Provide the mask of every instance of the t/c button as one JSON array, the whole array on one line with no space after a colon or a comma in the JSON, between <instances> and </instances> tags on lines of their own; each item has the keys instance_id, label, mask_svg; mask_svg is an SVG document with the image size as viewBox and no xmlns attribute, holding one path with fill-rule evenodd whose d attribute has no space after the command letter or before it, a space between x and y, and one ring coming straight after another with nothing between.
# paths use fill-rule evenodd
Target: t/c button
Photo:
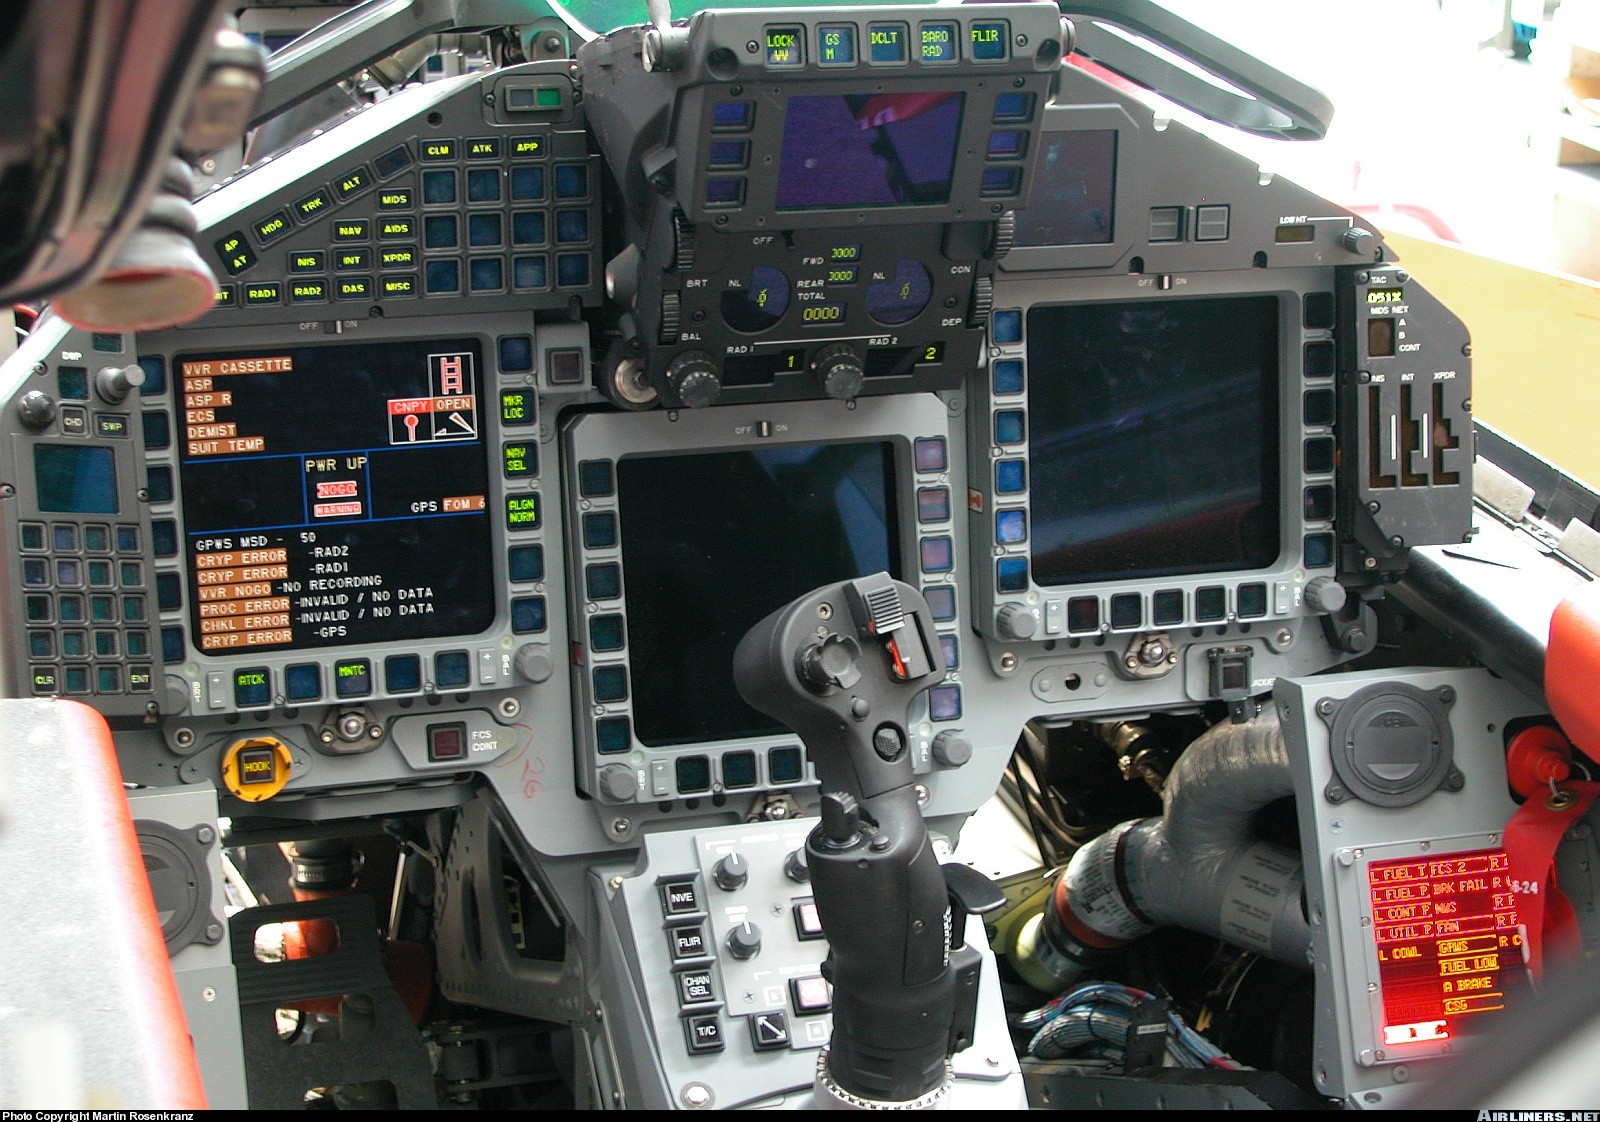
<instances>
[{"instance_id":1,"label":"t/c button","mask_svg":"<svg viewBox=\"0 0 1600 1122\"><path fill-rule=\"evenodd\" d=\"M689 1017L684 1021L688 1050L691 1054L699 1054L719 1052L724 1049L725 1043L719 1016L713 1013Z\"/></svg>"}]
</instances>

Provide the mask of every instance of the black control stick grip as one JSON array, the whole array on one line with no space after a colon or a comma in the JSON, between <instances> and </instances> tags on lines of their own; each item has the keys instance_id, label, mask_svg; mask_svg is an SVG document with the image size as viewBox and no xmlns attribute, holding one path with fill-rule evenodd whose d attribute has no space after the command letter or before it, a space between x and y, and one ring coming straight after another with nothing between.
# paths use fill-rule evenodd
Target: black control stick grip
<instances>
[{"instance_id":1,"label":"black control stick grip","mask_svg":"<svg viewBox=\"0 0 1600 1122\"><path fill-rule=\"evenodd\" d=\"M918 809L907 732L907 709L918 694L943 678L944 666L930 611L917 590L879 574L818 589L763 620L744 637L735 654L735 683L748 704L790 726L805 741L822 785L821 822L807 840L806 857L818 912L831 947L823 971L832 983L834 1026L828 1060L829 1076L851 1095L880 1102L906 1103L942 1086L952 1048L967 959L952 963L950 891Z\"/></svg>"}]
</instances>

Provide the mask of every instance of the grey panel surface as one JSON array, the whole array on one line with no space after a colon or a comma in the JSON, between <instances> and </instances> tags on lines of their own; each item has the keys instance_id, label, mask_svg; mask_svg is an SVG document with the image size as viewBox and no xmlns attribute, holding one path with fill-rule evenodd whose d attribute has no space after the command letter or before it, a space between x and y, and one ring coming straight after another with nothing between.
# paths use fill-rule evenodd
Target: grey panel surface
<instances>
[{"instance_id":1,"label":"grey panel surface","mask_svg":"<svg viewBox=\"0 0 1600 1122\"><path fill-rule=\"evenodd\" d=\"M1382 1106L1398 1084L1428 1079L1430 1059L1452 1050L1453 1041L1443 1038L1394 1045L1385 1041L1377 946L1370 934L1374 920L1366 873L1371 862L1498 849L1505 825L1517 808L1507 789L1503 732L1508 721L1542 714L1543 703L1483 670L1448 671L1416 669L1280 680L1275 693L1295 779L1316 972L1315 1076L1319 1090L1358 1106ZM1327 797L1330 783L1337 785L1329 745L1330 719L1339 704L1365 687L1397 681L1428 691L1451 690L1449 717L1455 743L1455 763L1466 781L1459 791L1444 789L1409 807L1383 807L1348 798L1336 802Z\"/></svg>"}]
</instances>

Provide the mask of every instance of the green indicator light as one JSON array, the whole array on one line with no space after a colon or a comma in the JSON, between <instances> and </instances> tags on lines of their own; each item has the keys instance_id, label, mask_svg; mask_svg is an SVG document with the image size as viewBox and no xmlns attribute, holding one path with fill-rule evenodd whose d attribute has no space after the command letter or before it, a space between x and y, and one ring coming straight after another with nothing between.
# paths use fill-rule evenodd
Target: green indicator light
<instances>
[{"instance_id":1,"label":"green indicator light","mask_svg":"<svg viewBox=\"0 0 1600 1122\"><path fill-rule=\"evenodd\" d=\"M501 422L512 425L530 423L533 418L533 404L529 392L525 390L506 390L501 393Z\"/></svg>"},{"instance_id":2,"label":"green indicator light","mask_svg":"<svg viewBox=\"0 0 1600 1122\"><path fill-rule=\"evenodd\" d=\"M536 105L540 108L559 108L562 103L561 89L554 87L541 87L536 92Z\"/></svg>"},{"instance_id":3,"label":"green indicator light","mask_svg":"<svg viewBox=\"0 0 1600 1122\"><path fill-rule=\"evenodd\" d=\"M540 523L539 496L534 494L508 496L506 500L506 515L508 527L512 529L526 529L537 528Z\"/></svg>"}]
</instances>

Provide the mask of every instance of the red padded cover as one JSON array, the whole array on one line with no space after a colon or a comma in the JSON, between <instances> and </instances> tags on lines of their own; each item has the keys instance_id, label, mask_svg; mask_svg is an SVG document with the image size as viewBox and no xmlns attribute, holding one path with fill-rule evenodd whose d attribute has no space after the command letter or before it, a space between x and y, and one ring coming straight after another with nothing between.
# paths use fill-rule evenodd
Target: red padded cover
<instances>
[{"instance_id":1,"label":"red padded cover","mask_svg":"<svg viewBox=\"0 0 1600 1122\"><path fill-rule=\"evenodd\" d=\"M1545 671L1545 691L1552 713L1571 742L1593 760L1600 761L1600 587L1592 585L1566 597L1552 615Z\"/></svg>"}]
</instances>

